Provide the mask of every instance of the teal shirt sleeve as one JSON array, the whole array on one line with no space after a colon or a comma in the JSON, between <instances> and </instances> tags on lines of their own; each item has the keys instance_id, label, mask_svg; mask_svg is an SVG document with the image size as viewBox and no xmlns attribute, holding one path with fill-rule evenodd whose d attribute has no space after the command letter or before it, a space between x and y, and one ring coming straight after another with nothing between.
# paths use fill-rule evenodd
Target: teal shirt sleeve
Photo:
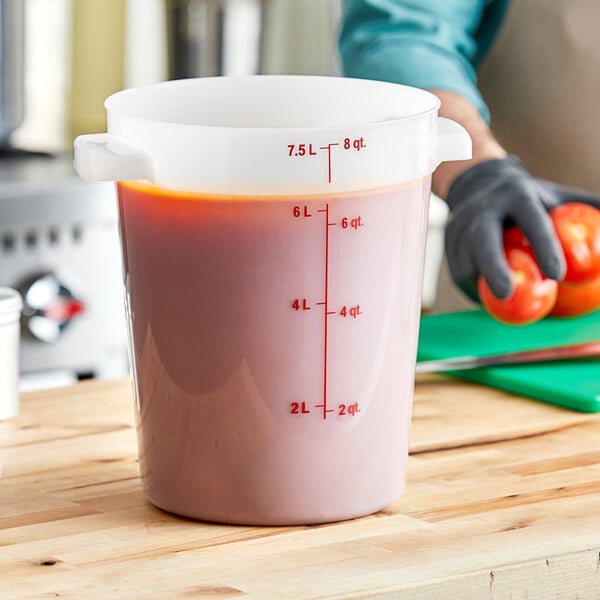
<instances>
[{"instance_id":1,"label":"teal shirt sleeve","mask_svg":"<svg viewBox=\"0 0 600 600\"><path fill-rule=\"evenodd\" d=\"M348 76L389 81L426 89L443 89L453 91L467 98L475 106L486 121L490 119L489 111L477 87L476 70L488 51L496 35L509 0L345 0L339 47L344 73Z\"/></svg>"}]
</instances>

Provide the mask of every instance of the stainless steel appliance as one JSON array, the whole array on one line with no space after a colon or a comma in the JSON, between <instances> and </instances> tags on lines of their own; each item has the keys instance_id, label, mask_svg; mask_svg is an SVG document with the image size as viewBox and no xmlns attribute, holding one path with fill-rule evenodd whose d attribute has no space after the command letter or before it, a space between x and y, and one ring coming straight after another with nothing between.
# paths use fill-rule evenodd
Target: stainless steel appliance
<instances>
[{"instance_id":1,"label":"stainless steel appliance","mask_svg":"<svg viewBox=\"0 0 600 600\"><path fill-rule=\"evenodd\" d=\"M20 123L24 110L24 0L0 0L0 285L20 290L24 301L20 350L21 389L52 386L87 377L112 377L127 374L126 329L122 294L118 221L113 184L91 184L83 181L75 174L70 156L51 156L23 151L10 147L9 136Z\"/></svg>"},{"instance_id":2,"label":"stainless steel appliance","mask_svg":"<svg viewBox=\"0 0 600 600\"><path fill-rule=\"evenodd\" d=\"M24 300L20 361L23 388L37 387L36 382L43 378L39 385L51 385L89 377L115 377L127 374L126 329L122 293L118 221L115 194L112 184L92 184L81 180L74 172L70 157L35 156L18 152L5 151L0 160L0 284L20 290Z\"/></svg>"}]
</instances>

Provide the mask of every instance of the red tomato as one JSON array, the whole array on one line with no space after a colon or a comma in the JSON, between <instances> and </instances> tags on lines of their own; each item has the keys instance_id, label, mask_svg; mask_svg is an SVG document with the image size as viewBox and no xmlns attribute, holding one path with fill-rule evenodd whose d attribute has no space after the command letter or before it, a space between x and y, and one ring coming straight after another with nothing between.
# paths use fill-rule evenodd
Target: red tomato
<instances>
[{"instance_id":1,"label":"red tomato","mask_svg":"<svg viewBox=\"0 0 600 600\"><path fill-rule=\"evenodd\" d=\"M535 322L548 314L554 306L557 294L557 282L546 278L542 273L530 250L519 248L507 247L504 252L511 271L511 276L514 288L511 296L504 300L495 298L482 276L478 281L478 292L483 305L492 317L503 323L514 325L523 325Z\"/></svg>"},{"instance_id":2,"label":"red tomato","mask_svg":"<svg viewBox=\"0 0 600 600\"><path fill-rule=\"evenodd\" d=\"M600 308L600 277L589 282L577 285L559 283L557 297L554 307L550 313L552 316L567 317L578 316L592 312Z\"/></svg>"},{"instance_id":3,"label":"red tomato","mask_svg":"<svg viewBox=\"0 0 600 600\"><path fill-rule=\"evenodd\" d=\"M555 208L549 213L562 246L566 261L567 269L563 282L568 283L583 283L591 281L600 276L600 211L592 206L580 203L566 203Z\"/></svg>"},{"instance_id":4,"label":"red tomato","mask_svg":"<svg viewBox=\"0 0 600 600\"><path fill-rule=\"evenodd\" d=\"M513 247L514 248L522 248L532 249L527 239L522 232L516 225L505 230L503 234L503 243L505 248Z\"/></svg>"}]
</instances>

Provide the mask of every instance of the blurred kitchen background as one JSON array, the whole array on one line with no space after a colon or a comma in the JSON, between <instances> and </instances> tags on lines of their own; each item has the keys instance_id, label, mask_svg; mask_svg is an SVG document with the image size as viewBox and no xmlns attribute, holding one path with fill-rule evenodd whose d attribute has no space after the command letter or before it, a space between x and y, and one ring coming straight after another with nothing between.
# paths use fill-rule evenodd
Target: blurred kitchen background
<instances>
[{"instance_id":1,"label":"blurred kitchen background","mask_svg":"<svg viewBox=\"0 0 600 600\"><path fill-rule=\"evenodd\" d=\"M111 378L127 374L126 332L121 285L121 273L116 204L113 184L91 184L78 179L72 168L72 141L77 134L106 131L104 99L119 89L183 77L267 73L336 75L340 73L336 44L342 0L0 0L0 285L18 288L24 299L21 352L21 390L69 384L83 378ZM434 309L441 253L441 233L448 211L440 200L432 205L430 244L424 296L424 310Z\"/></svg>"}]
</instances>

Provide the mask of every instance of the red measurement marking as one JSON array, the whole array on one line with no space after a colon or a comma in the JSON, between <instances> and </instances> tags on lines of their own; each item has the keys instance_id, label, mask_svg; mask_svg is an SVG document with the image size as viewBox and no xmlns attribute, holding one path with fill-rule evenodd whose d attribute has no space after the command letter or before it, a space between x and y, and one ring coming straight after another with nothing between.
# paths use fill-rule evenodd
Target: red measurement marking
<instances>
[{"instance_id":1,"label":"red measurement marking","mask_svg":"<svg viewBox=\"0 0 600 600\"><path fill-rule=\"evenodd\" d=\"M337 314L337 312L335 311L327 311L326 309L325 314L328 315ZM326 303L324 302L317 302L316 305L322 306L326 306Z\"/></svg>"},{"instance_id":2,"label":"red measurement marking","mask_svg":"<svg viewBox=\"0 0 600 600\"><path fill-rule=\"evenodd\" d=\"M324 287L324 364L323 387L323 419L327 418L327 404L327 369L328 365L327 361L328 339L328 315L329 275L329 228L327 225L329 222L329 207L327 203L325 206L325 221L326 225L325 230L325 264Z\"/></svg>"},{"instance_id":3,"label":"red measurement marking","mask_svg":"<svg viewBox=\"0 0 600 600\"><path fill-rule=\"evenodd\" d=\"M327 383L328 361L328 319L330 315L337 314L337 311L332 311L328 310L329 295L329 227L337 223L329 223L329 205L325 203L325 208L316 210L320 213L325 213L325 250L324 289L324 300L315 303L315 305L324 307L323 348L323 403L315 405L315 408L322 408L323 419L327 419L327 413L335 412L335 409L328 409L327 404ZM293 299L292 308L296 310L308 310L309 308L306 299ZM292 414L298 414L301 405L298 403L292 403ZM301 207L296 207L294 213L297 217L302 215ZM330 146L339 144L330 144Z\"/></svg>"},{"instance_id":4,"label":"red measurement marking","mask_svg":"<svg viewBox=\"0 0 600 600\"><path fill-rule=\"evenodd\" d=\"M345 404L339 404L339 410L338 415L342 416L347 415L354 416L361 411L358 401L354 403L349 405Z\"/></svg>"},{"instance_id":5,"label":"red measurement marking","mask_svg":"<svg viewBox=\"0 0 600 600\"><path fill-rule=\"evenodd\" d=\"M331 148L334 146L339 146L339 143L331 143L326 146L322 147L319 148L322 150L326 150L327 152L328 164L328 183L331 183L332 179L331 158Z\"/></svg>"},{"instance_id":6,"label":"red measurement marking","mask_svg":"<svg viewBox=\"0 0 600 600\"><path fill-rule=\"evenodd\" d=\"M291 404L291 408L290 413L293 414L309 414L310 412L306 405L306 402L292 402Z\"/></svg>"},{"instance_id":7,"label":"red measurement marking","mask_svg":"<svg viewBox=\"0 0 600 600\"><path fill-rule=\"evenodd\" d=\"M294 299L294 300L291 305L294 310L301 310L305 311L307 310L311 310L311 308L308 304L308 302L306 298L302 298L304 299Z\"/></svg>"},{"instance_id":8,"label":"red measurement marking","mask_svg":"<svg viewBox=\"0 0 600 600\"><path fill-rule=\"evenodd\" d=\"M318 154L314 149L312 144L301 143L299 144L288 144L288 157L294 157L315 156Z\"/></svg>"},{"instance_id":9,"label":"red measurement marking","mask_svg":"<svg viewBox=\"0 0 600 600\"><path fill-rule=\"evenodd\" d=\"M349 317L355 319L364 314L363 313L359 305L350 306L344 305L339 312L340 316L345 317Z\"/></svg>"},{"instance_id":10,"label":"red measurement marking","mask_svg":"<svg viewBox=\"0 0 600 600\"><path fill-rule=\"evenodd\" d=\"M344 217L341 221L341 225L342 229L346 229L350 228L356 230L364 226L364 221L363 223L362 218L359 214L359 216L352 218Z\"/></svg>"},{"instance_id":11,"label":"red measurement marking","mask_svg":"<svg viewBox=\"0 0 600 600\"><path fill-rule=\"evenodd\" d=\"M293 211L293 215L297 218L302 217L309 218L307 217L312 217L312 215L309 211L309 207L306 205L304 205L303 208L299 206L294 206Z\"/></svg>"}]
</instances>

